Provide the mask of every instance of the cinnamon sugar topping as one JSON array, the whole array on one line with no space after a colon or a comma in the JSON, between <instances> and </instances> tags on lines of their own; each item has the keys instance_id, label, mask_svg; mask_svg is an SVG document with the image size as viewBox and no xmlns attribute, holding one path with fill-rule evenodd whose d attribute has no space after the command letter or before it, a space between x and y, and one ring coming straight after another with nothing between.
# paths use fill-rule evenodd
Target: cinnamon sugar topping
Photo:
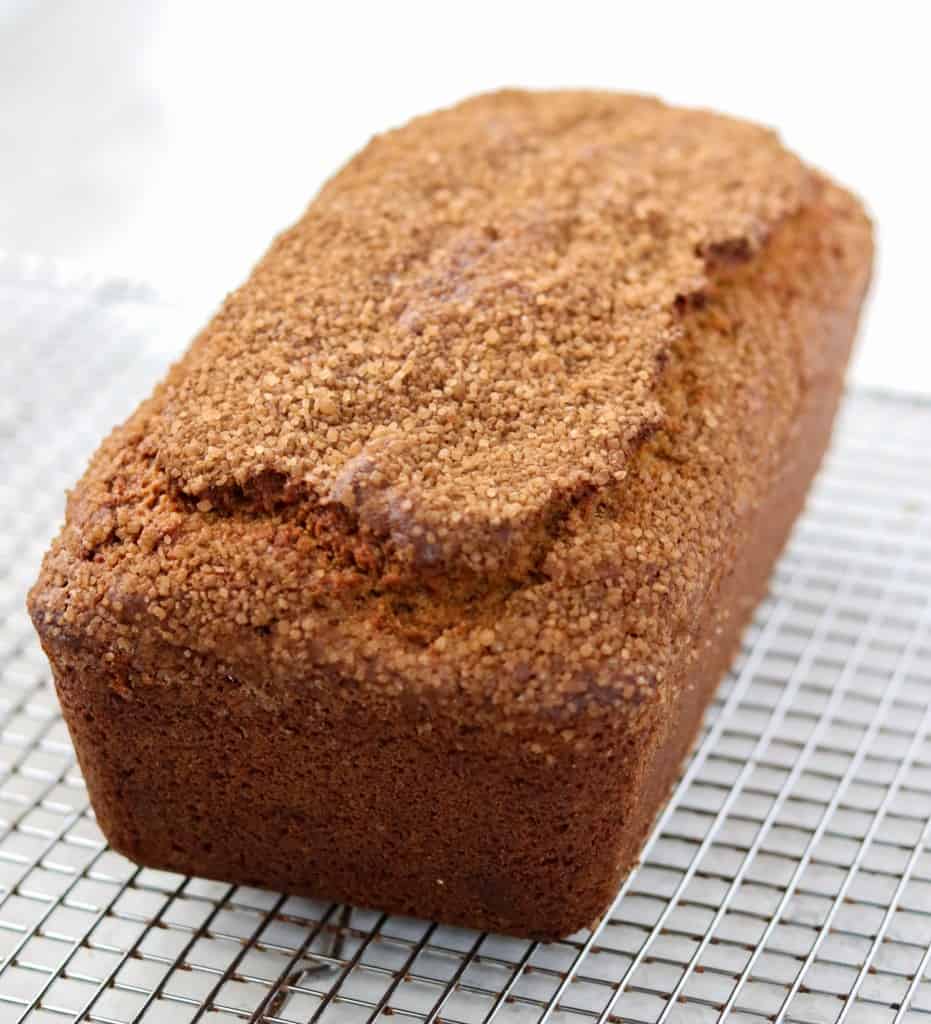
<instances>
[{"instance_id":1,"label":"cinnamon sugar topping","mask_svg":"<svg viewBox=\"0 0 931 1024\"><path fill-rule=\"evenodd\" d=\"M623 479L631 452L663 419L654 392L658 373L681 330L675 302L704 289L709 262L750 258L775 223L798 208L811 187L811 173L765 129L708 113L673 109L651 99L611 94L505 92L472 100L377 138L332 179L296 225L279 237L250 280L230 297L175 374L151 427L149 447L180 493L221 505L274 491L279 501L301 498L343 506L362 530L417 565L461 559L476 571L496 570L526 538L588 491Z\"/></svg>"},{"instance_id":2,"label":"cinnamon sugar topping","mask_svg":"<svg viewBox=\"0 0 931 1024\"><path fill-rule=\"evenodd\" d=\"M707 113L671 109L653 100L616 95L504 93L472 100L377 139L332 180L299 223L281 237L150 399L103 444L70 499L66 525L47 556L30 607L48 643L75 644L136 664L147 659L158 682L165 650L213 659L270 705L295 699L322 680L408 700L447 701L452 716L505 733L524 722L535 739L586 714L612 730L651 729L644 707L666 703L700 651L692 645L723 578L743 557L759 512L779 496L801 408L815 394L834 394L870 271L870 225L854 198L801 165L765 130Z\"/></svg>"}]
</instances>

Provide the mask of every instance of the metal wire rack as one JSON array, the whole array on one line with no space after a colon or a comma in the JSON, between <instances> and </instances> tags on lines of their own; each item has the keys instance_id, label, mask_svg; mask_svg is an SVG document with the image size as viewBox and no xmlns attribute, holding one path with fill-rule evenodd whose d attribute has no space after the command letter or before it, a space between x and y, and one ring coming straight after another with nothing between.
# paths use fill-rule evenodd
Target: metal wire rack
<instances>
[{"instance_id":1,"label":"metal wire rack","mask_svg":"<svg viewBox=\"0 0 931 1024\"><path fill-rule=\"evenodd\" d=\"M384 1014L429 1024L580 1022L754 1022L882 1024L931 1018L931 405L856 392L849 394L836 443L734 668L708 713L703 735L642 856L600 928L558 943L538 944L137 868L107 848L95 824L42 657L24 612L23 597L61 512L61 496L104 429L127 413L164 367L166 313L143 288L58 279L0 262L0 690L0 1021L58 1024L62 1021L186 1024L211 1019L276 1024L371 1021Z\"/></svg>"}]
</instances>

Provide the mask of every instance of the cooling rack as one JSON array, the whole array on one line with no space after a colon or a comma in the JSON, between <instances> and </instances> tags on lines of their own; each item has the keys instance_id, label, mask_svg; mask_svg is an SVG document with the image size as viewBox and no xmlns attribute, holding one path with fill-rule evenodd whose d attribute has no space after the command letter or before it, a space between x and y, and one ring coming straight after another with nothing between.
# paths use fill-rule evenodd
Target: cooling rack
<instances>
[{"instance_id":1,"label":"cooling rack","mask_svg":"<svg viewBox=\"0 0 931 1024\"><path fill-rule=\"evenodd\" d=\"M105 429L127 414L165 366L166 312L143 287L63 279L0 262L0 830L0 1023L82 1021L112 1024L252 1021L258 1024L360 1023L386 1016L427 1024L524 1024L760 1022L882 1024L931 1018L931 405L873 394L849 393L836 442L734 667L708 714L701 739L635 870L598 930L543 945L138 868L108 849L94 821L42 657L24 612L23 597L62 511L61 495Z\"/></svg>"}]
</instances>

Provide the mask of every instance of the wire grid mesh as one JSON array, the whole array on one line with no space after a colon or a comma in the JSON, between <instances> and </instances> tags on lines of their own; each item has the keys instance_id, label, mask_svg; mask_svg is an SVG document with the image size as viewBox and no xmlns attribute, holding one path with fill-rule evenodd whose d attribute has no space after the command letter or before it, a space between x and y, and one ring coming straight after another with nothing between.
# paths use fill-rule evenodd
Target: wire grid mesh
<instances>
[{"instance_id":1,"label":"wire grid mesh","mask_svg":"<svg viewBox=\"0 0 931 1024\"><path fill-rule=\"evenodd\" d=\"M285 1024L368 1021L387 1014L429 1024L572 1022L786 1022L872 1024L931 1019L931 405L864 394L849 394L836 443L737 662L707 715L703 736L633 873L600 928L558 943L538 944L138 868L108 849L94 821L42 657L23 609L23 596L61 511L61 495L104 429L127 413L167 362L151 340L165 330L166 314L143 289L57 280L0 263L0 434L3 456L0 483L0 1022L196 1022L207 1018Z\"/></svg>"}]
</instances>

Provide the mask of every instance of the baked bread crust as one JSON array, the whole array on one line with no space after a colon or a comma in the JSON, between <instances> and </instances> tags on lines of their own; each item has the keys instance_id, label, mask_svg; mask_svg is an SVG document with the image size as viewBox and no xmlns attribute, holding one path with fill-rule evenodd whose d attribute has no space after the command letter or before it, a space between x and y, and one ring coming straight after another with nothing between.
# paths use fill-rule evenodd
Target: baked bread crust
<instances>
[{"instance_id":1,"label":"baked bread crust","mask_svg":"<svg viewBox=\"0 0 931 1024\"><path fill-rule=\"evenodd\" d=\"M795 517L825 446L871 264L870 226L857 201L784 151L770 132L723 117L615 94L506 92L471 100L377 139L328 184L300 223L284 234L147 402L106 440L69 500L66 520L29 599L101 826L114 846L144 864L275 887L517 934L554 937L589 923L604 907L635 858Z\"/></svg>"}]
</instances>

